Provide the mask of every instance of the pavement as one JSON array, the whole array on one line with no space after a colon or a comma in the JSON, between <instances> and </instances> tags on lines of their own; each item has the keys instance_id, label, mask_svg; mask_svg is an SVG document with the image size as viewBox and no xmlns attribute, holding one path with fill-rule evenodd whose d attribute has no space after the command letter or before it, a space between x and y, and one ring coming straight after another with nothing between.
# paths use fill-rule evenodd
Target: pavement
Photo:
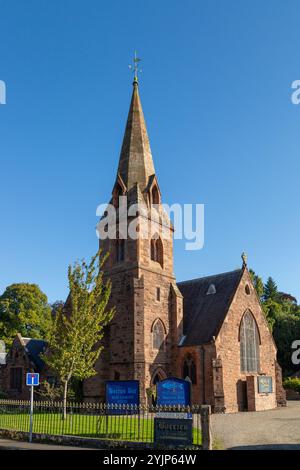
<instances>
[{"instance_id":1,"label":"pavement","mask_svg":"<svg viewBox=\"0 0 300 470\"><path fill-rule=\"evenodd\" d=\"M55 450L53 451L62 450L96 450L94 449L90 449L78 447L70 446L57 445L37 443L32 443L12 440L4 439L0 439L0 451L5 450Z\"/></svg>"},{"instance_id":2,"label":"pavement","mask_svg":"<svg viewBox=\"0 0 300 470\"><path fill-rule=\"evenodd\" d=\"M212 426L213 436L219 447L226 449L241 450L300 450L300 401L287 401L287 407L283 407L272 410L256 412L247 412L227 414L216 414L212 415Z\"/></svg>"}]
</instances>

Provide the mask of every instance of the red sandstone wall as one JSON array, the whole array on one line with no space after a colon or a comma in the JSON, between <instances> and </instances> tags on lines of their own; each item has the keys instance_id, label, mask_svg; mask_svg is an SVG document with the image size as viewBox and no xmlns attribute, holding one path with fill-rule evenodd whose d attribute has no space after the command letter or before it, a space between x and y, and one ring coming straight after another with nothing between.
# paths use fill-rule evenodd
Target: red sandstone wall
<instances>
[{"instance_id":1,"label":"red sandstone wall","mask_svg":"<svg viewBox=\"0 0 300 470\"><path fill-rule=\"evenodd\" d=\"M235 412L243 409L243 390L245 386L246 379L246 375L241 373L240 368L240 346L238 337L240 322L245 311L249 309L255 317L261 337L260 354L260 362L261 372L273 378L273 383L274 391L273 396L267 399L268 405L259 405L261 409L267 407L274 408L276 404L275 396L276 392L275 367L276 357L276 348L272 337L250 278L248 271L246 270L236 293L225 321L216 340L216 344L217 356L221 358L223 369L223 382L226 412ZM246 295L245 288L247 283L251 290L250 295Z\"/></svg>"}]
</instances>

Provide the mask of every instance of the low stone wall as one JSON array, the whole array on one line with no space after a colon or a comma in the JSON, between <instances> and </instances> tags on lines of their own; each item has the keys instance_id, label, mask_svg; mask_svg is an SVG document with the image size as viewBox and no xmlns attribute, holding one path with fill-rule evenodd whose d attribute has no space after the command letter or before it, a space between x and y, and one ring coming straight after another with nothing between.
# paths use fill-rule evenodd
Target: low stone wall
<instances>
[{"instance_id":1,"label":"low stone wall","mask_svg":"<svg viewBox=\"0 0 300 470\"><path fill-rule=\"evenodd\" d=\"M108 440L104 440L92 438L84 438L73 436L52 435L36 433L33 433L33 442L39 442L55 444L60 444L66 446L81 447L86 448L103 449L153 449L153 444L151 443L126 441ZM0 429L0 437L2 438L20 441L29 441L29 433L27 432L16 431L12 430Z\"/></svg>"},{"instance_id":2,"label":"low stone wall","mask_svg":"<svg viewBox=\"0 0 300 470\"><path fill-rule=\"evenodd\" d=\"M287 400L300 400L300 393L296 391L288 389L286 391L286 396Z\"/></svg>"},{"instance_id":3,"label":"low stone wall","mask_svg":"<svg viewBox=\"0 0 300 470\"><path fill-rule=\"evenodd\" d=\"M57 444L67 446L87 448L92 448L100 450L120 449L121 450L131 449L136 450L153 449L155 448L153 443L127 441L109 440L104 440L93 438L84 438L73 436L52 435L36 433L33 433L32 437L33 437L32 441L36 442L52 444ZM19 441L29 441L29 433L25 432L2 429L0 429L0 438L9 439ZM202 446L194 446L195 449L201 450Z\"/></svg>"}]
</instances>

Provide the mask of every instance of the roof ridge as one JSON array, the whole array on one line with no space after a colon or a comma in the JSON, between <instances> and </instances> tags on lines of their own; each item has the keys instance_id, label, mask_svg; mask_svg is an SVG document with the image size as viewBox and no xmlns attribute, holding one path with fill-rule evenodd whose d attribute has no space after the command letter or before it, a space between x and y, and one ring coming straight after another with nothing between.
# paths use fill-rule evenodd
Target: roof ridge
<instances>
[{"instance_id":1,"label":"roof ridge","mask_svg":"<svg viewBox=\"0 0 300 470\"><path fill-rule=\"evenodd\" d=\"M210 275L201 277L188 280L182 281L177 282L177 286L179 284L182 284L190 282L195 282L201 280L207 279L218 276L221 276L234 273L240 272L242 268L240 268L230 271L222 272L224 273L214 274Z\"/></svg>"}]
</instances>

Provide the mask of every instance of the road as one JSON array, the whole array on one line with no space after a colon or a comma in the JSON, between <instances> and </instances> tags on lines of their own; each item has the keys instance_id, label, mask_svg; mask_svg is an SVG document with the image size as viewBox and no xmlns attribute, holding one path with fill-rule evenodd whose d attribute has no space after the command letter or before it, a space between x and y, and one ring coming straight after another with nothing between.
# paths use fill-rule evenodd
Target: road
<instances>
[{"instance_id":1,"label":"road","mask_svg":"<svg viewBox=\"0 0 300 470\"><path fill-rule=\"evenodd\" d=\"M300 450L300 401L288 401L288 406L267 411L255 412L248 412L228 414L218 414L212 415L212 425L213 435L224 449L234 449L238 450L251 449L267 450L272 449L294 449Z\"/></svg>"}]
</instances>

